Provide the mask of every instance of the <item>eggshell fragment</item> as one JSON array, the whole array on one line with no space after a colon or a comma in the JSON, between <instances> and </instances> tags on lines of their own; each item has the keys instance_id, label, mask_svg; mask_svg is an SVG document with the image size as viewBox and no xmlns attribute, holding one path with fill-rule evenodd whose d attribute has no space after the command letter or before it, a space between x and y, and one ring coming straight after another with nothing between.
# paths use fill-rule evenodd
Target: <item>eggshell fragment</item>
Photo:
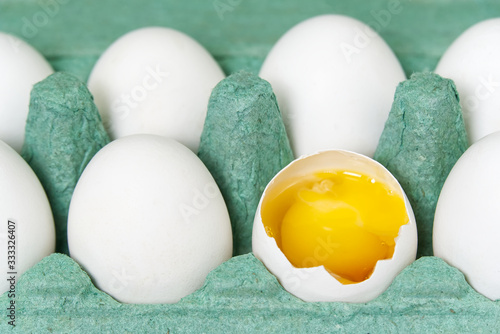
<instances>
[{"instance_id":1,"label":"eggshell fragment","mask_svg":"<svg viewBox=\"0 0 500 334\"><path fill-rule=\"evenodd\" d=\"M468 149L456 163L445 182L439 197L436 209L433 232L433 241L434 255L443 258L446 262L462 271L473 288L485 296L493 300L500 299L500 246L499 242L500 230L500 211L498 202L500 198L500 159L500 132L495 132L479 140Z\"/></svg>"},{"instance_id":2,"label":"eggshell fragment","mask_svg":"<svg viewBox=\"0 0 500 334\"><path fill-rule=\"evenodd\" d=\"M415 260L417 247L417 233L415 219L410 204L398 182L383 166L368 157L352 152L341 150L329 150L302 157L294 161L277 174L268 185L262 196L255 217L253 232L253 252L278 279L286 290L304 301L319 302L317 301L366 302L380 295L388 287L399 272ZM392 258L378 261L373 272L369 278L359 283L344 285L326 271L323 266L308 268L297 268L293 266L279 248L274 238L267 235L261 216L261 206L268 190L274 185L296 177L306 175L323 170L336 170L339 169L359 172L373 177L389 186L392 190L400 193L404 199L409 222L401 227L395 240L396 244Z\"/></svg>"},{"instance_id":3,"label":"eggshell fragment","mask_svg":"<svg viewBox=\"0 0 500 334\"><path fill-rule=\"evenodd\" d=\"M372 156L375 150L390 110L397 84L405 79L405 75L397 59L391 50L378 34L362 22L349 17L338 15L324 15L309 19L293 27L277 42L268 55L259 74L262 78L270 82L275 92L295 157L327 149L345 149Z\"/></svg>"},{"instance_id":4,"label":"eggshell fragment","mask_svg":"<svg viewBox=\"0 0 500 334\"><path fill-rule=\"evenodd\" d=\"M208 170L192 151L172 139L154 135L132 135L113 141L98 152L86 167L75 189L70 207L68 226L68 241L70 254L89 274L98 288L106 292L119 301L129 303L174 303L202 286L206 276L210 271L232 256L232 235L228 212L221 194Z\"/></svg>"},{"instance_id":5,"label":"eggshell fragment","mask_svg":"<svg viewBox=\"0 0 500 334\"><path fill-rule=\"evenodd\" d=\"M224 78L223 72L207 51L198 43L190 37L173 29L158 27L149 27L132 31L115 41L101 56L94 67L88 81L89 89L94 96L97 107L112 139L120 138L127 135L144 133L162 135L175 139L196 152L198 148L210 94L217 83Z\"/></svg>"},{"instance_id":6,"label":"eggshell fragment","mask_svg":"<svg viewBox=\"0 0 500 334\"><path fill-rule=\"evenodd\" d=\"M17 279L24 272L46 256L54 252L55 248L55 227L49 203L41 184L27 163L7 144L0 140L0 254L4 260L0 263L4 277L0 283L0 293L10 290L11 281L6 280L12 276Z\"/></svg>"},{"instance_id":7,"label":"eggshell fragment","mask_svg":"<svg viewBox=\"0 0 500 334\"><path fill-rule=\"evenodd\" d=\"M27 43L12 35L0 32L0 135L0 139L12 147L19 153L21 150L24 140L26 119L27 119L30 97L30 92L34 84L42 80L53 73L53 69L40 53Z\"/></svg>"}]
</instances>

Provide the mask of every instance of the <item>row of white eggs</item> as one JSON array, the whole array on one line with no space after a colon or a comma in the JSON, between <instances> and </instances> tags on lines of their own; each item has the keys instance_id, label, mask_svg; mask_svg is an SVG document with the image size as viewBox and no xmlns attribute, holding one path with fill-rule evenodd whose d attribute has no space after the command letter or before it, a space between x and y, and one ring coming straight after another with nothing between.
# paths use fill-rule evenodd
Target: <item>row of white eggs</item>
<instances>
[{"instance_id":1,"label":"row of white eggs","mask_svg":"<svg viewBox=\"0 0 500 334\"><path fill-rule=\"evenodd\" d=\"M75 192L70 214L69 236L71 253L91 275L98 286L120 300L128 302L174 302L199 287L209 271L231 256L231 240L229 220L222 198L211 177L192 153L172 141L149 136L134 136L113 142L99 153L83 174ZM395 87L405 76L394 54L379 36L367 26L351 18L329 15L306 20L285 34L272 50L263 65L260 75L271 82L281 108L295 154L300 155L331 148L348 149L369 155L373 153L391 105ZM113 138L137 133L170 134L196 152L211 89L225 77L217 64L199 44L181 33L166 28L147 28L130 33L115 42L100 58L89 79L89 87ZM291 292L306 300L366 301L382 293L396 275L415 257L416 231L411 209L407 203L409 222L400 232L394 257L378 264L368 280L356 284L342 285L326 271L294 268L263 229L259 206L254 227L254 252ZM19 87L12 93L0 96L6 109L0 115L3 124L12 124L8 131L1 130L2 139L17 149L21 146L24 134L22 122L26 114L30 87L53 71L40 55L24 43L8 35L1 35L3 64L16 64L0 84L1 92L12 92L9 87ZM464 48L452 46L437 68L446 68L446 62L472 67L468 74L451 69L449 77L461 73L456 82L464 102L475 97L484 104L474 104L476 109L489 102L495 102L494 50L488 50L489 72L478 78L489 95L477 96L478 89L472 89L472 96L460 86L460 80L468 82L467 76L476 75L473 51L466 63L452 60L464 56ZM367 167L360 167L359 160L349 156L346 164L336 168L357 169L351 162L358 160L358 171L383 176L396 192L405 195L397 183L383 167L370 160ZM483 129L494 123L477 109L466 118L469 129ZM53 230L51 236L36 242L45 246L31 260L22 259L25 269L53 250ZM435 242L435 248L449 249L457 229L443 223L440 232L449 241ZM2 196L2 211L8 214L3 220L24 220ZM485 29L493 34L498 24L496 20L483 23L472 29ZM468 243L470 249L484 250L480 239ZM454 45L475 42L465 33ZM16 192L16 184L2 180L11 194ZM448 209L440 204L438 212L449 221ZM161 226L176 211L173 226ZM166 175L160 171L177 167L177 174ZM493 212L488 212L481 221L493 221ZM36 224L34 219L27 219L19 226ZM464 256L469 265L478 266L477 257L473 261ZM26 76L26 64L36 64L27 71L35 77ZM300 158L285 170L302 163ZM490 194L482 192L476 198L485 198ZM33 189L39 187L39 182L31 181ZM10 85L16 80L25 82L16 86ZM172 266L186 270L176 273ZM6 158L1 161L14 161L18 158ZM7 175L7 169L2 166L2 175ZM26 110L14 114L8 110ZM461 267L468 277L466 265ZM485 135L484 129L477 136Z\"/></svg>"}]
</instances>

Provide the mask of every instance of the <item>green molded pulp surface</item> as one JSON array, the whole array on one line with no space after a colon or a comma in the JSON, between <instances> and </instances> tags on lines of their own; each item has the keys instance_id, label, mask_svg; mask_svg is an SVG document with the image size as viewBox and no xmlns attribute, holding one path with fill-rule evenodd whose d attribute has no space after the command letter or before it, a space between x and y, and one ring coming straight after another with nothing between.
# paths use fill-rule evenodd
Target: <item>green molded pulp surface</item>
<instances>
[{"instance_id":1,"label":"green molded pulp surface","mask_svg":"<svg viewBox=\"0 0 500 334\"><path fill-rule=\"evenodd\" d=\"M48 257L21 277L16 290L17 316L15 329L8 325L6 316L0 318L0 333L14 330L21 333L68 332L76 333L109 332L203 332L210 333L239 332L471 332L497 332L500 327L500 303L490 301L473 291L458 271L435 257L422 257L402 272L383 295L368 304L322 303L305 303L288 294L252 254L238 256L223 264L210 274L204 287L175 305L134 305L120 304L94 287L85 273L67 256L56 254ZM39 50L58 71L66 71L85 81L98 57L117 38L131 30L146 26L167 26L183 31L197 40L212 54L228 75L243 69L257 74L267 53L283 33L302 20L321 14L345 14L370 24L379 32L396 54L407 74L434 69L440 57L453 40L468 27L484 19L500 16L500 1L438 0L380 0L366 1L316 0L312 1L222 0L171 1L157 0L130 1L108 0L0 0L0 30L19 36ZM5 311L11 300L6 293L0 299L0 307Z\"/></svg>"},{"instance_id":2,"label":"green molded pulp surface","mask_svg":"<svg viewBox=\"0 0 500 334\"><path fill-rule=\"evenodd\" d=\"M399 84L394 97L394 101L376 150L374 158L385 166L397 179L407 195L416 218L418 229L418 256L425 255L433 255L432 248L432 237L434 214L441 189L450 171L456 162L468 147L468 139L456 89L452 80L443 78L435 73L414 73L411 78Z\"/></svg>"},{"instance_id":3,"label":"green molded pulp surface","mask_svg":"<svg viewBox=\"0 0 500 334\"><path fill-rule=\"evenodd\" d=\"M92 97L85 84L72 75L62 72L56 72L35 85L31 92L30 109L27 121L25 140L22 151L22 155L36 174L43 186L50 202L56 229L56 252L69 254L67 239L67 224L70 201L77 182L91 158L110 141Z\"/></svg>"},{"instance_id":4,"label":"green molded pulp surface","mask_svg":"<svg viewBox=\"0 0 500 334\"><path fill-rule=\"evenodd\" d=\"M101 0L0 0L0 31L12 33L24 39L43 53L57 70L67 70L85 80L98 57L113 41L128 31L145 26L168 26L187 33L201 43L215 58L228 74L244 68L257 73L265 56L280 36L297 23L313 16L332 13L349 15L373 26L387 42L399 59L408 75L417 71L432 70L445 50L458 35L471 25L485 19L500 16L500 2L493 0L436 0L356 0L352 1L330 0L314 0L310 1L290 0L275 1L261 0L193 0L189 1L171 0L143 0L139 1Z\"/></svg>"},{"instance_id":5,"label":"green molded pulp surface","mask_svg":"<svg viewBox=\"0 0 500 334\"><path fill-rule=\"evenodd\" d=\"M200 144L198 155L213 176L219 187L226 203L231 220L234 247L233 254L238 255L249 253L252 249L252 232L255 213L265 187L278 172L293 160L293 155L276 100L270 84L256 75L244 71L240 71L229 76L218 84L213 90L208 105L208 109Z\"/></svg>"},{"instance_id":6,"label":"green molded pulp surface","mask_svg":"<svg viewBox=\"0 0 500 334\"><path fill-rule=\"evenodd\" d=\"M422 257L404 270L381 296L367 304L325 303L308 303L295 298L282 289L278 282L252 254L234 257L210 273L204 287L175 304L141 305L121 304L94 287L89 278L71 258L61 254L53 254L43 260L24 275L18 283L17 316L17 331L24 333L50 333L54 332L89 333L111 332L122 333L152 332L173 333L303 333L342 332L347 333L378 332L397 333L407 332L418 333L444 332L449 333L497 333L500 325L500 304L492 302L474 291L466 282L462 274L437 257ZM0 299L0 307L5 310L10 300L4 294ZM10 327L4 320L0 325L0 332L6 332Z\"/></svg>"}]
</instances>

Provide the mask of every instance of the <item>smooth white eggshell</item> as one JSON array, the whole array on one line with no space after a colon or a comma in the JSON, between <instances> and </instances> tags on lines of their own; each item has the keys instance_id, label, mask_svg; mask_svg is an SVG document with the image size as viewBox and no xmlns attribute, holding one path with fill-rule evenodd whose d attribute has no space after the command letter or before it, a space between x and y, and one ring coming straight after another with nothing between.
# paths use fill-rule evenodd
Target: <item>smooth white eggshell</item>
<instances>
[{"instance_id":1,"label":"smooth white eggshell","mask_svg":"<svg viewBox=\"0 0 500 334\"><path fill-rule=\"evenodd\" d=\"M7 272L17 272L17 278L44 257L49 255L55 251L55 228L50 205L40 182L28 164L7 144L0 140L0 254L3 259L1 267L4 278L0 282L0 294L10 289L7 280ZM9 219L15 223L15 236L14 243L10 243L8 224ZM14 256L15 270L8 268L7 255ZM16 247L8 249L7 245ZM8 254L8 250L15 252Z\"/></svg>"},{"instance_id":2,"label":"smooth white eggshell","mask_svg":"<svg viewBox=\"0 0 500 334\"><path fill-rule=\"evenodd\" d=\"M196 155L186 147L171 139L154 135L132 135L113 141L98 152L85 169L75 189L70 208L68 223L68 239L70 254L90 275L97 287L124 303L173 303L202 286L208 273L232 255L232 237L229 216L222 196L212 176Z\"/></svg>"},{"instance_id":3,"label":"smooth white eggshell","mask_svg":"<svg viewBox=\"0 0 500 334\"><path fill-rule=\"evenodd\" d=\"M445 52L436 67L435 72L444 77L452 79L455 83L458 91L464 116L464 120L471 144L490 133L500 130L500 61L500 18L495 18L478 23L468 29L457 38Z\"/></svg>"},{"instance_id":4,"label":"smooth white eggshell","mask_svg":"<svg viewBox=\"0 0 500 334\"><path fill-rule=\"evenodd\" d=\"M434 255L444 259L448 263L462 271L468 281L475 290L492 300L500 299L500 207L499 203L500 195L500 132L496 132L479 140L468 149L457 162L449 174L441 191L436 208L433 230L433 245Z\"/></svg>"},{"instance_id":5,"label":"smooth white eggshell","mask_svg":"<svg viewBox=\"0 0 500 334\"><path fill-rule=\"evenodd\" d=\"M40 53L27 43L12 35L0 32L0 135L0 139L12 147L20 153L24 140L26 119L29 111L30 93L34 84L44 79L48 76L53 73L53 69Z\"/></svg>"},{"instance_id":6,"label":"smooth white eggshell","mask_svg":"<svg viewBox=\"0 0 500 334\"><path fill-rule=\"evenodd\" d=\"M89 78L88 85L105 125L113 139L128 135L144 133L162 135L175 139L196 152L198 148L211 92L217 83L224 78L223 72L208 52L197 42L190 37L173 29L158 27L149 27L132 31L118 39L104 52L95 65Z\"/></svg>"},{"instance_id":7,"label":"smooth white eggshell","mask_svg":"<svg viewBox=\"0 0 500 334\"><path fill-rule=\"evenodd\" d=\"M398 83L405 80L405 75L397 59L389 47L376 32L362 22L349 17L338 15L321 15L307 20L295 26L280 38L266 58L259 75L270 82L276 95L295 157L327 149L345 149L372 156L375 150L389 113Z\"/></svg>"},{"instance_id":8,"label":"smooth white eggshell","mask_svg":"<svg viewBox=\"0 0 500 334\"><path fill-rule=\"evenodd\" d=\"M323 301L330 302L366 302L372 300L386 290L400 271L415 260L417 248L417 234L416 223L410 203L396 179L379 163L365 156L352 152L341 150L329 150L302 157L294 161L278 173L267 186L263 194L256 213L253 229L252 244L254 255L262 261L269 271L275 275L286 290L304 301L317 302ZM369 175L386 184L392 189L400 193L404 198L408 216L410 221L401 227L397 236L395 249L392 259L378 261L373 273L367 280L354 284L344 285L328 273L323 266L308 268L297 268L293 266L279 248L274 238L268 236L262 223L261 210L262 202L269 188L288 179L304 175L309 175L320 170L347 170Z\"/></svg>"}]
</instances>

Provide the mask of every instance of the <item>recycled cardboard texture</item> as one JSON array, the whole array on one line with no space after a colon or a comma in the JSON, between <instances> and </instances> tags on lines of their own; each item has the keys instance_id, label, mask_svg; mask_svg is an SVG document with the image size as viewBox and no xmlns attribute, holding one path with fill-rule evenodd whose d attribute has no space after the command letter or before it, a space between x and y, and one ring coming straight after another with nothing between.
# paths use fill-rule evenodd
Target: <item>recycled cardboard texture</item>
<instances>
[{"instance_id":1,"label":"recycled cardboard texture","mask_svg":"<svg viewBox=\"0 0 500 334\"><path fill-rule=\"evenodd\" d=\"M23 333L66 332L81 333L104 332L155 332L185 333L208 332L384 332L391 333L410 332L418 333L439 332L497 332L500 327L500 304L486 299L471 289L457 270L446 265L442 260L431 257L422 257L403 271L383 295L367 304L323 303L305 303L288 294L252 255L238 256L223 264L209 275L205 287L174 305L127 305L116 302L89 284L89 279L70 258L57 254L48 257L20 278L16 299L18 309L15 332ZM439 0L363 1L322 0L240 1L219 0L211 1L145 0L141 1L99 0L74 1L62 0L33 1L5 0L0 3L0 30L20 37L40 51L57 71L67 71L86 81L95 61L113 41L131 30L146 26L165 26L180 30L197 40L211 53L227 74L244 69L257 74L263 60L276 41L292 26L315 15L336 13L352 16L374 27L395 53L408 76L415 72L432 70L448 46L466 29L479 21L500 16L500 2L493 0ZM11 300L6 292L0 299L0 306L5 310ZM6 316L0 323L0 332L10 332ZM362 45L352 45L362 51Z\"/></svg>"},{"instance_id":2,"label":"recycled cardboard texture","mask_svg":"<svg viewBox=\"0 0 500 334\"><path fill-rule=\"evenodd\" d=\"M410 79L398 85L393 105L375 153L374 158L384 165L396 178L400 183L410 202L416 218L419 244L417 256L432 255L432 234L434 214L439 194L449 172L468 146L468 140L458 96L454 83L448 79L443 79L439 75L430 73L414 73Z\"/></svg>"},{"instance_id":3,"label":"recycled cardboard texture","mask_svg":"<svg viewBox=\"0 0 500 334\"><path fill-rule=\"evenodd\" d=\"M273 91L269 83L255 75L247 72L238 72L221 81L214 89L211 95L204 127L202 134L198 155L209 170L219 186L230 214L233 236L233 254L238 256L252 251L252 233L254 217L262 192L270 180L283 168L293 160L293 155Z\"/></svg>"},{"instance_id":4,"label":"recycled cardboard texture","mask_svg":"<svg viewBox=\"0 0 500 334\"><path fill-rule=\"evenodd\" d=\"M45 258L22 277L17 284L17 323L15 331L21 333L46 333L50 332L93 333L109 332L124 333L168 332L173 333L350 333L376 332L381 333L431 333L440 332L453 333L494 332L500 327L500 317L491 316L500 311L500 303L495 303L480 295L469 286L461 273L436 257L422 257L404 270L381 296L367 304L327 303L308 303L300 300L283 290L273 275L251 254L234 257L210 273L203 287L175 304L141 305L119 303L93 286L89 278L71 258L61 254L55 254ZM0 307L5 310L10 300L5 293L0 299ZM10 327L5 320L0 325L0 332L7 333Z\"/></svg>"},{"instance_id":5,"label":"recycled cardboard texture","mask_svg":"<svg viewBox=\"0 0 500 334\"><path fill-rule=\"evenodd\" d=\"M56 230L56 251L68 254L67 233L67 223L69 207L73 191L80 176L87 164L97 151L109 142L109 138L105 130L92 97L85 84L72 75L60 72L53 74L35 85L31 93L30 107L26 126L25 139L21 154L31 167L44 187L52 209Z\"/></svg>"}]
</instances>

